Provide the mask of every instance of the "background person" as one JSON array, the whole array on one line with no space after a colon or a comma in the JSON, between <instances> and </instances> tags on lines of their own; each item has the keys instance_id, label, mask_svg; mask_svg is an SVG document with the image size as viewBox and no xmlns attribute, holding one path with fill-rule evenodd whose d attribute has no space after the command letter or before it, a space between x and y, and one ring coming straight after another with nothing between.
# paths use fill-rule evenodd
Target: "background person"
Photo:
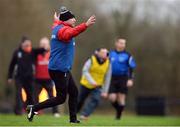
<instances>
[{"instance_id":1,"label":"background person","mask_svg":"<svg viewBox=\"0 0 180 127\"><path fill-rule=\"evenodd\" d=\"M82 77L80 82L81 84L80 88L80 92L78 102L78 110L79 112L88 96L90 96L89 100L87 102L82 110L81 115L81 119L87 119L92 113L98 105L100 101L101 95L106 98L108 96L108 92L110 83L111 75L111 65L108 57L108 53L107 49L103 48L101 48L97 50L94 55L93 55L86 61L82 72L83 72Z\"/></svg>"},{"instance_id":2,"label":"background person","mask_svg":"<svg viewBox=\"0 0 180 127\"><path fill-rule=\"evenodd\" d=\"M35 90L35 102L38 103L39 101L39 95L44 87L47 92L50 99L51 98L53 97L53 82L50 77L48 72L48 68L50 53L50 48L49 39L46 37L44 37L40 39L39 47L42 48L46 49L46 52L42 53L44 54L39 54L36 59L35 70L35 84L34 88L35 86L34 92ZM59 117L60 115L58 111L58 110L57 106L56 106L52 108L52 111L55 117Z\"/></svg>"},{"instance_id":3,"label":"background person","mask_svg":"<svg viewBox=\"0 0 180 127\"><path fill-rule=\"evenodd\" d=\"M19 48L14 51L9 67L8 76L8 83L11 84L13 78L15 79L16 93L15 110L15 114L20 115L22 114L23 103L22 98L22 89L23 87L25 91L27 96L26 103L27 105L34 104L33 93L33 88L34 70L34 65L35 59L37 55L42 53L46 50L42 48L38 49L33 49L32 46L31 41L30 39L26 37L22 37L21 43ZM14 73L15 70L15 75L13 75Z\"/></svg>"},{"instance_id":4,"label":"background person","mask_svg":"<svg viewBox=\"0 0 180 127\"><path fill-rule=\"evenodd\" d=\"M110 53L109 55L112 66L112 75L110 88L109 93L109 98L112 104L116 111L116 119L120 119L121 117L121 115L124 109L126 96L128 92L128 87L132 87L133 85L133 70L136 66L135 60L134 59L130 53L129 53L125 50L126 46L126 41L127 40L119 38L121 39L117 39L115 43L115 50L110 51Z\"/></svg>"}]
</instances>

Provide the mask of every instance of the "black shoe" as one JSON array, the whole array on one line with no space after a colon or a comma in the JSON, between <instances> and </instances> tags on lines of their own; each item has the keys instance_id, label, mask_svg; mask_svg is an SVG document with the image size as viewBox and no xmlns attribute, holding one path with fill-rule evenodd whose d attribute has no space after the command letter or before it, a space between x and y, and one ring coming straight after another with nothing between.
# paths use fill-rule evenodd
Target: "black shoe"
<instances>
[{"instance_id":1,"label":"black shoe","mask_svg":"<svg viewBox=\"0 0 180 127\"><path fill-rule=\"evenodd\" d=\"M115 120L121 120L121 117L116 117Z\"/></svg>"},{"instance_id":2,"label":"black shoe","mask_svg":"<svg viewBox=\"0 0 180 127\"><path fill-rule=\"evenodd\" d=\"M116 115L116 120L120 120L121 118L121 112L117 112Z\"/></svg>"},{"instance_id":3,"label":"black shoe","mask_svg":"<svg viewBox=\"0 0 180 127\"><path fill-rule=\"evenodd\" d=\"M33 105L28 105L26 109L27 113L27 118L29 121L30 122L34 121L33 120L34 115L38 114L36 113L38 112L34 112L33 109Z\"/></svg>"},{"instance_id":4,"label":"black shoe","mask_svg":"<svg viewBox=\"0 0 180 127\"><path fill-rule=\"evenodd\" d=\"M78 120L70 120L70 123L74 124L79 123L81 122Z\"/></svg>"}]
</instances>

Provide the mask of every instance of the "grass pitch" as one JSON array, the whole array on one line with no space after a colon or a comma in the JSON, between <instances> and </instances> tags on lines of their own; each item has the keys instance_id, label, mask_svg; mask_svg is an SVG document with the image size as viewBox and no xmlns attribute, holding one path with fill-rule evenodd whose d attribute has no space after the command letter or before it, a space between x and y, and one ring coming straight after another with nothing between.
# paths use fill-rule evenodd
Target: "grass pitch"
<instances>
[{"instance_id":1,"label":"grass pitch","mask_svg":"<svg viewBox=\"0 0 180 127\"><path fill-rule=\"evenodd\" d=\"M56 118L50 115L43 115L35 116L35 117L33 122L28 122L25 115L21 116L10 115L0 114L0 126L180 126L180 117L158 117L142 116L124 115L120 121L114 119L114 116L110 115L105 115L107 114L102 115L94 114L90 117L88 121L82 121L81 124L73 124L73 125L69 123L68 117L67 115Z\"/></svg>"}]
</instances>

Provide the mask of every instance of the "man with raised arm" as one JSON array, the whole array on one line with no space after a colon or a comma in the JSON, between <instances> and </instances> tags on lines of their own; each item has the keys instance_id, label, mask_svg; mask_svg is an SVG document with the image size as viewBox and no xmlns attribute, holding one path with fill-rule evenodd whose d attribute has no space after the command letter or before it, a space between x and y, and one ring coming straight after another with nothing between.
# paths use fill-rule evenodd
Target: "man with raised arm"
<instances>
[{"instance_id":1,"label":"man with raised arm","mask_svg":"<svg viewBox=\"0 0 180 127\"><path fill-rule=\"evenodd\" d=\"M50 59L48 68L51 79L54 81L56 89L57 94L56 97L51 98L43 102L33 105L28 106L27 109L28 114L27 117L29 121L33 121L33 116L35 115L37 111L47 108L59 105L64 103L68 94L69 94L69 98L68 103L69 105L70 123L80 123L80 122L77 118L76 111L77 113L77 106L78 90L73 79L71 72L71 70L74 58L75 42L74 37L78 36L80 33L84 32L87 28L95 23L95 16L92 16L84 23L79 24L81 25L75 26L76 21L75 17L72 13L72 12L68 10L64 7L62 7L60 12L60 16L57 16L56 12L53 19L55 19L54 24L52 28L51 44Z\"/></svg>"}]
</instances>

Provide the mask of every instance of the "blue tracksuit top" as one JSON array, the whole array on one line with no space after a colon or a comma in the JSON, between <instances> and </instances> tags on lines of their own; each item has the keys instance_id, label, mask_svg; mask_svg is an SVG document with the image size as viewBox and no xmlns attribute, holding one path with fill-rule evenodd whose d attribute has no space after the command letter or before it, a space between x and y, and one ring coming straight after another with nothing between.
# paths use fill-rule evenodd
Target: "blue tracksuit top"
<instances>
[{"instance_id":1,"label":"blue tracksuit top","mask_svg":"<svg viewBox=\"0 0 180 127\"><path fill-rule=\"evenodd\" d=\"M117 76L125 75L129 76L129 71L130 69L134 69L136 66L135 60L134 59L129 53L125 51L119 52L115 50L111 50L113 51L110 51L109 56L111 62L112 70L112 75Z\"/></svg>"},{"instance_id":2,"label":"blue tracksuit top","mask_svg":"<svg viewBox=\"0 0 180 127\"><path fill-rule=\"evenodd\" d=\"M50 70L55 70L65 72L67 72L71 70L74 58L75 39L73 38L69 41L71 42L64 42L60 40L59 40L57 35L59 30L63 27L63 25L59 25L55 27L52 31L51 42L50 46L51 46L50 54L50 58L48 68Z\"/></svg>"}]
</instances>

